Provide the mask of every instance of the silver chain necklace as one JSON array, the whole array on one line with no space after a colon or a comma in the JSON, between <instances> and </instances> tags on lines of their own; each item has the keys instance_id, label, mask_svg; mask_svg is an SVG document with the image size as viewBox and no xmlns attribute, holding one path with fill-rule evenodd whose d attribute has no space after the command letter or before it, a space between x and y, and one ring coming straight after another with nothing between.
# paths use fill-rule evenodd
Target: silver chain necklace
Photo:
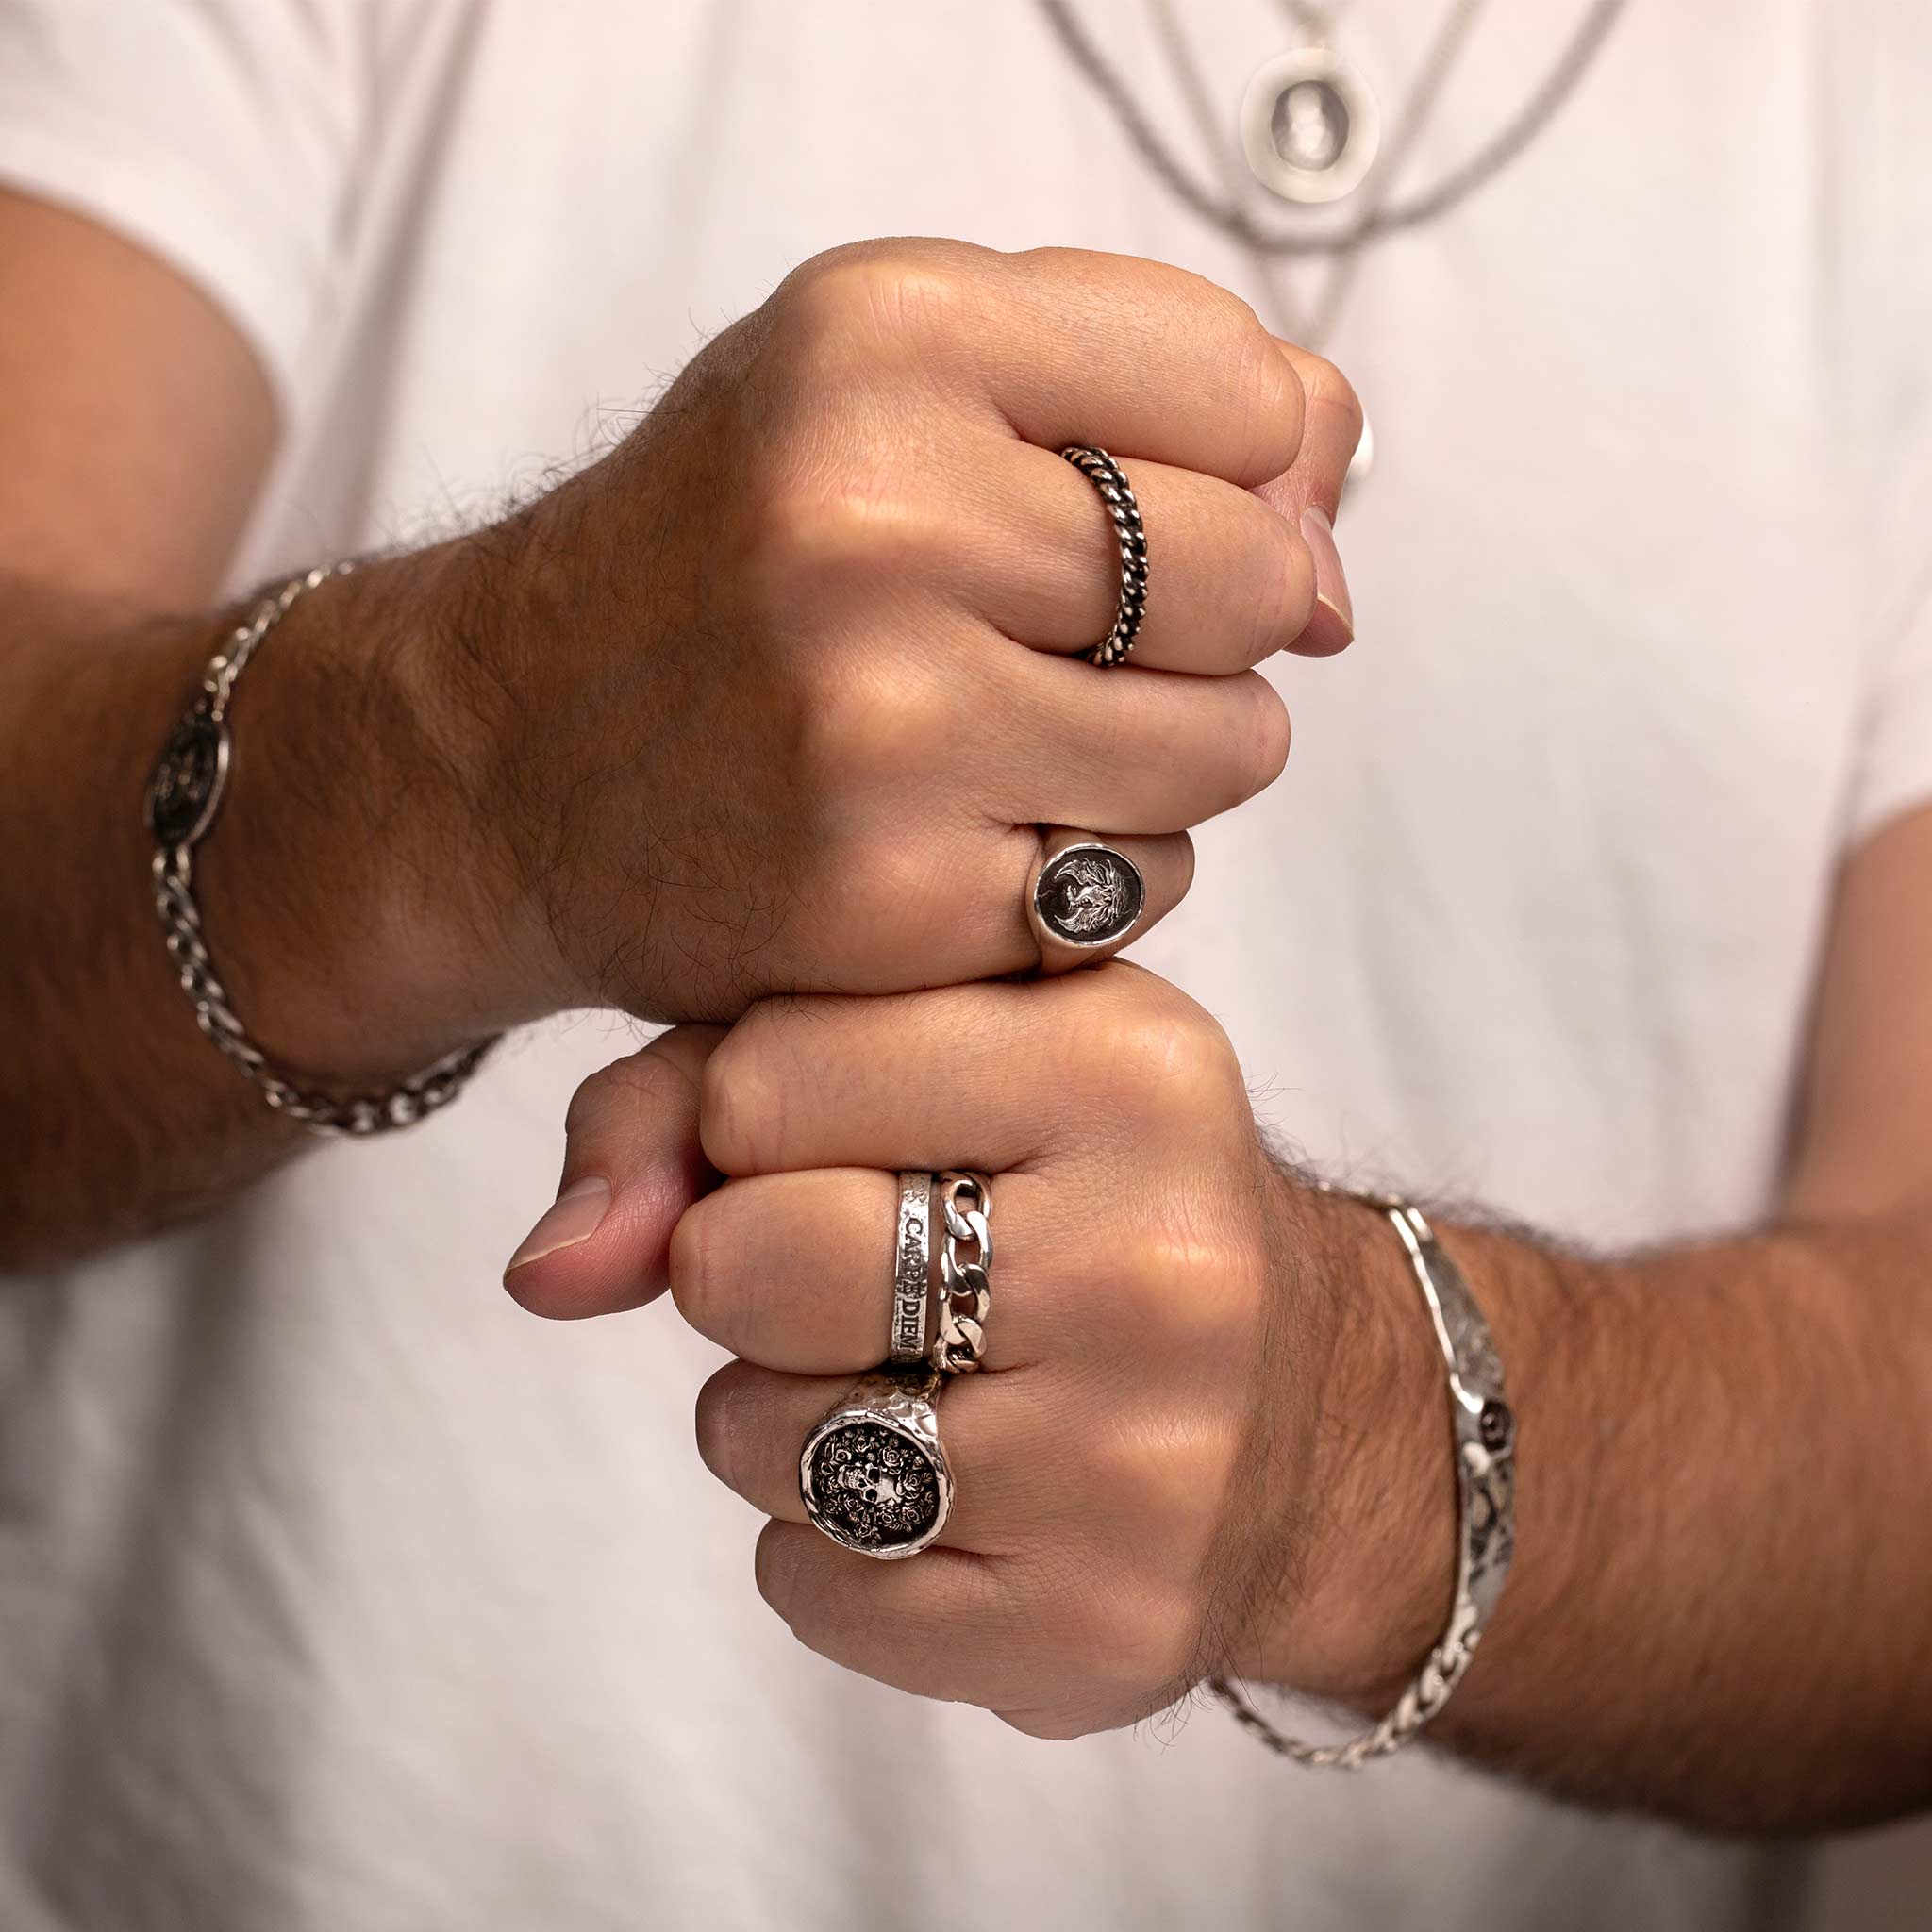
<instances>
[{"instance_id":1,"label":"silver chain necklace","mask_svg":"<svg viewBox=\"0 0 1932 1932\"><path fill-rule=\"evenodd\" d=\"M1257 252L1279 257L1341 256L1388 235L1441 217L1522 155L1562 108L1591 63L1627 0L1594 0L1575 34L1517 115L1471 157L1424 191L1399 200L1391 195L1337 232L1311 234L1278 231L1257 221L1237 199L1220 196L1197 180L1163 142L1149 117L1073 10L1068 0L1038 0L1069 58L1114 112L1143 158L1175 196L1203 218Z\"/></svg>"},{"instance_id":2,"label":"silver chain necklace","mask_svg":"<svg viewBox=\"0 0 1932 1932\"><path fill-rule=\"evenodd\" d=\"M1329 44L1324 21L1320 42L1265 65L1251 84L1243 112L1243 141L1255 176L1266 187L1277 185L1254 152L1255 138L1267 142L1269 158L1276 157L1282 115L1278 104L1272 117L1266 106L1310 93L1347 102L1331 114L1323 107L1311 109L1323 136L1334 134L1333 145L1303 154L1310 174L1321 168L1348 178L1348 186L1290 196L1309 201L1336 200L1365 177L1365 205L1356 225L1371 221L1383 207L1428 121L1480 11L1484 0L1455 0L1423 61L1379 167L1374 166L1380 133L1365 108L1373 98ZM1362 250L1351 247L1333 256L1316 301L1305 311L1283 278L1281 258L1241 238L1257 275L1273 299L1284 334L1319 352L1329 340L1354 286ZM1230 206L1240 208L1245 185L1222 135L1204 77L1181 28L1173 0L1148 0L1165 52L1193 114L1204 143L1220 167Z\"/></svg>"},{"instance_id":3,"label":"silver chain necklace","mask_svg":"<svg viewBox=\"0 0 1932 1932\"><path fill-rule=\"evenodd\" d=\"M1475 21L1482 0L1456 0L1414 81L1382 163L1374 100L1333 46L1333 11L1303 0L1283 0L1302 39L1296 48L1262 68L1251 83L1243 108L1242 143L1254 176L1283 199L1309 204L1339 201L1366 182L1370 191L1358 214L1342 228L1317 235L1276 232L1257 222L1243 204L1250 188L1230 155L1221 122L1170 0L1148 0L1166 55L1221 177L1222 197L1198 183L1167 147L1116 70L1101 55L1067 0L1039 0L1070 58L1111 108L1146 162L1182 202L1242 245L1275 313L1278 332L1319 353L1330 338L1355 284L1363 252L1372 242L1442 216L1515 160L1557 115L1592 62L1626 0L1595 0L1558 58L1520 111L1472 157L1426 190L1403 201L1393 198L1394 184ZM1283 277L1288 258L1328 257L1330 268L1315 302L1305 311ZM1366 421L1348 479L1358 487L1374 465L1376 437Z\"/></svg>"}]
</instances>

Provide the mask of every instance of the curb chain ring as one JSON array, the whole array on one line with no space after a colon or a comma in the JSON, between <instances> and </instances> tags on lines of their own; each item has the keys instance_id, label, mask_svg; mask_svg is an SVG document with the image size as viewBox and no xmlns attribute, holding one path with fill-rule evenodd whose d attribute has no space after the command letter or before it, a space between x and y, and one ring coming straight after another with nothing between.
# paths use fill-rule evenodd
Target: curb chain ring
<instances>
[{"instance_id":1,"label":"curb chain ring","mask_svg":"<svg viewBox=\"0 0 1932 1932\"><path fill-rule=\"evenodd\" d=\"M941 1247L941 1299L931 1363L942 1374L972 1373L983 1364L986 1325L991 1300L990 1277L993 1248L990 1225L991 1190L987 1176L974 1172L949 1171L940 1178L940 1198L945 1226Z\"/></svg>"}]
</instances>

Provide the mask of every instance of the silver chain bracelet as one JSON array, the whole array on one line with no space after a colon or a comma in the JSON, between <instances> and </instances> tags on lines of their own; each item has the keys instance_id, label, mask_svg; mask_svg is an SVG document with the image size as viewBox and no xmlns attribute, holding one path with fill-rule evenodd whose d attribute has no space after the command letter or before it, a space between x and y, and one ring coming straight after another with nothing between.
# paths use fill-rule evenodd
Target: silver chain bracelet
<instances>
[{"instance_id":1,"label":"silver chain bracelet","mask_svg":"<svg viewBox=\"0 0 1932 1932\"><path fill-rule=\"evenodd\" d=\"M193 853L218 817L231 762L232 740L226 713L236 681L265 636L301 595L353 566L346 561L312 569L262 598L206 666L197 693L162 750L149 783L144 816L158 845L152 864L154 902L179 980L201 1031L261 1091L270 1108L319 1134L365 1136L408 1127L454 1099L494 1041L489 1041L454 1052L385 1092L337 1097L306 1088L273 1067L248 1036L209 958L192 889Z\"/></svg>"},{"instance_id":2,"label":"silver chain bracelet","mask_svg":"<svg viewBox=\"0 0 1932 1932\"><path fill-rule=\"evenodd\" d=\"M1421 1211L1397 1196L1354 1195L1387 1217L1404 1244L1447 1367L1458 1502L1459 1553L1453 1606L1445 1632L1394 1707L1372 1730L1337 1745L1313 1746L1287 1737L1262 1717L1234 1682L1218 1675L1209 1682L1235 1718L1271 1750L1308 1767L1354 1770L1407 1743L1441 1710L1465 1673L1504 1588L1514 1551L1515 1421L1505 1398L1504 1370L1488 1325L1457 1266L1441 1246Z\"/></svg>"}]
</instances>

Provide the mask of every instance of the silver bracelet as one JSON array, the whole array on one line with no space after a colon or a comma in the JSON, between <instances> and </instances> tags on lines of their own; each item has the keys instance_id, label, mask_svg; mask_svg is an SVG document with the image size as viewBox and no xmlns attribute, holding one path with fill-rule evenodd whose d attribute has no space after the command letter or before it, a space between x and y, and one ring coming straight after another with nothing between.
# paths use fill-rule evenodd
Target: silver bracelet
<instances>
[{"instance_id":1,"label":"silver bracelet","mask_svg":"<svg viewBox=\"0 0 1932 1932\"><path fill-rule=\"evenodd\" d=\"M144 816L158 845L152 863L154 902L177 974L202 1034L259 1089L271 1108L320 1134L363 1136L407 1127L453 1100L494 1041L490 1040L448 1055L388 1091L339 1097L306 1089L270 1064L236 1015L203 939L201 915L192 891L193 853L218 817L231 760L232 743L226 711L238 678L268 632L302 594L353 566L343 562L313 568L263 598L206 666L197 693L162 750L149 783Z\"/></svg>"},{"instance_id":2,"label":"silver bracelet","mask_svg":"<svg viewBox=\"0 0 1932 1932\"><path fill-rule=\"evenodd\" d=\"M1336 1746L1312 1746L1289 1738L1271 1725L1229 1679L1216 1676L1210 1684L1237 1720L1272 1750L1307 1767L1354 1770L1409 1742L1444 1706L1466 1671L1504 1588L1514 1551L1515 1420L1505 1399L1504 1372L1490 1329L1460 1272L1437 1241L1421 1211L1397 1196L1356 1195L1387 1217L1404 1244L1446 1364L1458 1495L1459 1554L1453 1607L1445 1632L1394 1707L1372 1730Z\"/></svg>"}]
</instances>

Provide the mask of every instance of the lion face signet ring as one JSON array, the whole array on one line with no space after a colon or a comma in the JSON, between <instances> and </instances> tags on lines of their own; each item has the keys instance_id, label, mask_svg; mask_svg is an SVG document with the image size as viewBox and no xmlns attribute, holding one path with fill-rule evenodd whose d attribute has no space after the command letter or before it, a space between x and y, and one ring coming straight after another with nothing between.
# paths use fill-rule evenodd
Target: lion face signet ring
<instances>
[{"instance_id":1,"label":"lion face signet ring","mask_svg":"<svg viewBox=\"0 0 1932 1932\"><path fill-rule=\"evenodd\" d=\"M1058 973L1115 951L1128 941L1141 919L1146 901L1145 884L1138 866L1123 853L1090 835L1073 830L1047 833L1041 858L1027 886L1025 909L1029 926L1040 950L1042 972Z\"/></svg>"}]
</instances>

